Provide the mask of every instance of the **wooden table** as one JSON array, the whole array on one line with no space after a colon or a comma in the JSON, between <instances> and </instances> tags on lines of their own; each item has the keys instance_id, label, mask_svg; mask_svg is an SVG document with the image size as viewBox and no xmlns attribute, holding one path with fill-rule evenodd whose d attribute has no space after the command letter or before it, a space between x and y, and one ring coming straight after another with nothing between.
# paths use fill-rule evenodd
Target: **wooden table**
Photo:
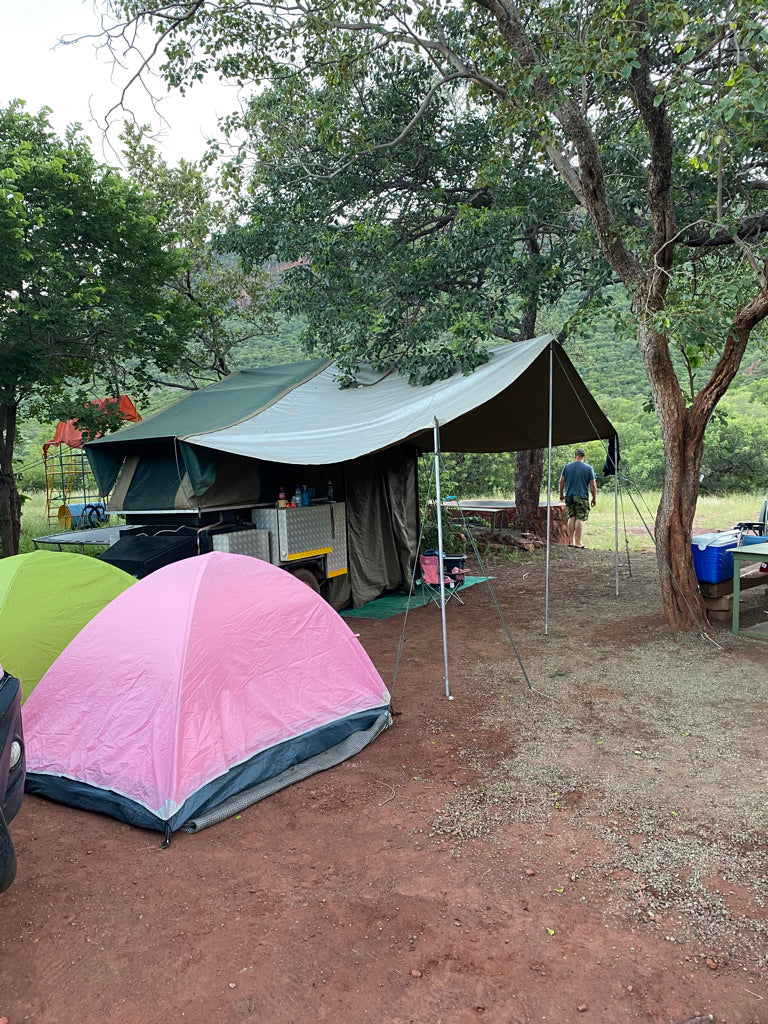
<instances>
[{"instance_id":1,"label":"wooden table","mask_svg":"<svg viewBox=\"0 0 768 1024\"><path fill-rule=\"evenodd\" d=\"M739 620L740 610L739 604L740 590L740 579L741 565L750 562L768 562L768 543L760 543L731 549L734 561L733 578L733 603L732 634L740 633L768 641L768 622L761 622L754 626L741 629ZM766 574L766 583L768 586L768 574Z\"/></svg>"},{"instance_id":2,"label":"wooden table","mask_svg":"<svg viewBox=\"0 0 768 1024\"><path fill-rule=\"evenodd\" d=\"M446 500L444 504L448 508L460 508L463 513L468 514L476 513L482 518L488 517L492 532L503 530L508 524L508 512L516 508L516 502L504 500L482 500L472 499L459 502ZM552 501L551 509L561 509L564 514L565 507L564 503ZM540 509L546 508L548 502L540 500L539 505Z\"/></svg>"}]
</instances>

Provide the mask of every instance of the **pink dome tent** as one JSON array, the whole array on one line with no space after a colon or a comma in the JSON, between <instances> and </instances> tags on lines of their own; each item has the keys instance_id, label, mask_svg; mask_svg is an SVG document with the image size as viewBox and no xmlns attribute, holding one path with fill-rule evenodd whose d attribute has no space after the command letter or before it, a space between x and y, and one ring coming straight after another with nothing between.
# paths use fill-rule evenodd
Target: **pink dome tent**
<instances>
[{"instance_id":1,"label":"pink dome tent","mask_svg":"<svg viewBox=\"0 0 768 1024\"><path fill-rule=\"evenodd\" d=\"M236 812L296 780L340 762L361 749L391 723L389 693L363 647L341 617L311 589L278 567L246 556L215 552L173 563L137 582L94 617L51 666L25 705L24 729L27 740L27 790L76 807L104 812L134 825L166 831L195 831Z\"/></svg>"}]
</instances>

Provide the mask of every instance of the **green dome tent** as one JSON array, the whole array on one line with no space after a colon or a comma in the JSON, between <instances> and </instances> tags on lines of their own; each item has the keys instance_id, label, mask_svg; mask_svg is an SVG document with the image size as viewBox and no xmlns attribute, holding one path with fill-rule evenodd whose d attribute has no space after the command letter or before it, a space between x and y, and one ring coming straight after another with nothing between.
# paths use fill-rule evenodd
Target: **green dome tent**
<instances>
[{"instance_id":1,"label":"green dome tent","mask_svg":"<svg viewBox=\"0 0 768 1024\"><path fill-rule=\"evenodd\" d=\"M136 581L133 577L112 565L84 555L37 550L31 553L0 559L0 662L21 681L24 701L54 661L80 630L104 607Z\"/></svg>"}]
</instances>

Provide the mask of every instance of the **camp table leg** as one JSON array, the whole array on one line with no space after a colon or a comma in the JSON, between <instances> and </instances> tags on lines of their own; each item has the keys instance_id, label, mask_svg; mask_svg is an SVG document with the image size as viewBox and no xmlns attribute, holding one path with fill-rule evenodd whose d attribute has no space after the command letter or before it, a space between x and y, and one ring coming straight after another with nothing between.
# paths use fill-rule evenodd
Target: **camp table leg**
<instances>
[{"instance_id":1,"label":"camp table leg","mask_svg":"<svg viewBox=\"0 0 768 1024\"><path fill-rule=\"evenodd\" d=\"M740 563L738 558L734 556L733 563L733 598L732 621L732 634L738 634L739 630L740 592Z\"/></svg>"}]
</instances>

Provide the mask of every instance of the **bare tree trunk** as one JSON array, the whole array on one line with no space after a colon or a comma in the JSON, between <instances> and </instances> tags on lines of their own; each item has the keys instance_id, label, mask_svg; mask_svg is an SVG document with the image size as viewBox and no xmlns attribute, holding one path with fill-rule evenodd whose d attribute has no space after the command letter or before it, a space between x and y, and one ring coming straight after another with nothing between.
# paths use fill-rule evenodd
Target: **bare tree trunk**
<instances>
[{"instance_id":1,"label":"bare tree trunk","mask_svg":"<svg viewBox=\"0 0 768 1024\"><path fill-rule=\"evenodd\" d=\"M693 522L699 491L705 431L713 412L734 378L754 327L768 316L768 283L763 282L760 291L736 313L733 329L726 339L719 359L708 381L687 409L671 361L667 339L654 331L648 318L641 315L638 324L638 343L648 377L664 443L665 461L664 487L657 515L656 538L664 612L667 623L675 628L706 624L706 616L694 570L691 546ZM652 300L642 288L635 297L651 308Z\"/></svg>"},{"instance_id":2,"label":"bare tree trunk","mask_svg":"<svg viewBox=\"0 0 768 1024\"><path fill-rule=\"evenodd\" d=\"M672 362L666 337L654 330L649 317L640 315L638 322L638 346L645 365L664 446L664 482L662 495L657 512L655 536L664 614L667 622L672 628L690 628L696 625L705 626L707 619L694 570L690 540L699 489L699 480L704 450L704 433L709 416L694 415L686 406ZM641 288L635 299L648 304L658 297L648 298Z\"/></svg>"},{"instance_id":3,"label":"bare tree trunk","mask_svg":"<svg viewBox=\"0 0 768 1024\"><path fill-rule=\"evenodd\" d=\"M517 451L515 461L515 481L516 527L520 531L533 533L538 536L543 536L545 532L542 528L539 513L539 504L545 454L547 449L537 449L539 450Z\"/></svg>"},{"instance_id":4,"label":"bare tree trunk","mask_svg":"<svg viewBox=\"0 0 768 1024\"><path fill-rule=\"evenodd\" d=\"M707 626L706 613L699 590L692 559L691 538L694 518L699 491L699 480L704 451L703 430L693 426L690 415L684 411L682 422L662 423L665 453L664 486L657 513L655 533L663 607L666 621L672 628L689 628L694 625Z\"/></svg>"},{"instance_id":5,"label":"bare tree trunk","mask_svg":"<svg viewBox=\"0 0 768 1024\"><path fill-rule=\"evenodd\" d=\"M21 514L21 502L13 469L13 454L16 432L17 409L15 405L1 405L0 410L0 557L6 557L17 554L19 550Z\"/></svg>"}]
</instances>

